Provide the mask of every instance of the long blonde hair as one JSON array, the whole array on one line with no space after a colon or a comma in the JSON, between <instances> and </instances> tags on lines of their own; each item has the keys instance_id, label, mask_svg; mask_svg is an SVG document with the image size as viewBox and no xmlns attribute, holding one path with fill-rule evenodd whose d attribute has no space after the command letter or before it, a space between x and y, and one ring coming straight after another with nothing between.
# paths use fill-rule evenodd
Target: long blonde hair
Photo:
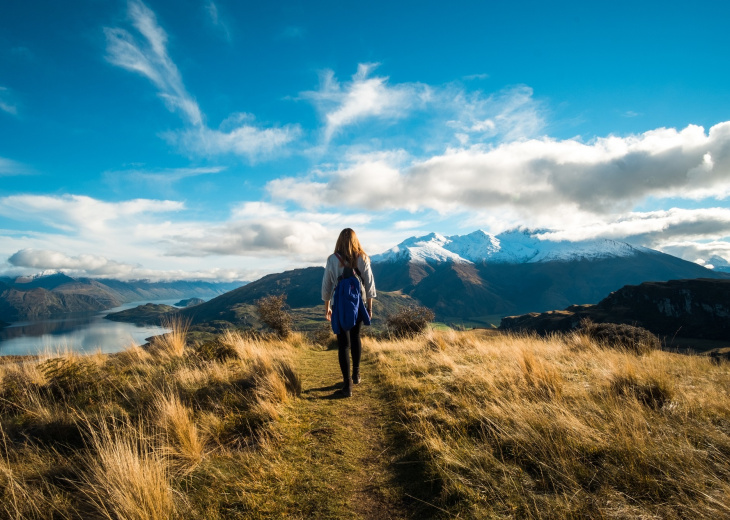
<instances>
[{"instance_id":1,"label":"long blonde hair","mask_svg":"<svg viewBox=\"0 0 730 520\"><path fill-rule=\"evenodd\" d=\"M334 252L340 256L346 265L354 269L356 267L358 257L362 257L365 261L368 257L360 243L355 231L350 228L344 228L341 232L337 240Z\"/></svg>"}]
</instances>

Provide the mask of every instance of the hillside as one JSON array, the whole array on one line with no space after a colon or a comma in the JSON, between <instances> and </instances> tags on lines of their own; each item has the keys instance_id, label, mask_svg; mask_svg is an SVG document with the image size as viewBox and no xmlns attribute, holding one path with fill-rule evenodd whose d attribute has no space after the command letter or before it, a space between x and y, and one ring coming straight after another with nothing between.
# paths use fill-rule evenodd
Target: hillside
<instances>
[{"instance_id":1,"label":"hillside","mask_svg":"<svg viewBox=\"0 0 730 520\"><path fill-rule=\"evenodd\" d=\"M639 285L628 285L612 293L595 305L573 305L563 310L507 317L502 320L501 329L512 331L534 331L542 334L550 332L566 332L578 327L581 320L586 318L598 323L621 323L644 327L660 337L692 338L727 341L730 346L730 280L701 279L646 282Z\"/></svg>"},{"instance_id":2,"label":"hillside","mask_svg":"<svg viewBox=\"0 0 730 520\"><path fill-rule=\"evenodd\" d=\"M151 282L147 281L123 281L107 279L72 278L61 273L14 279L4 278L0 285L0 318L9 322L22 320L54 317L69 313L105 310L132 301L184 298L199 296L208 297L220 294L239 286L241 282L231 283L220 283L185 281Z\"/></svg>"},{"instance_id":3,"label":"hillside","mask_svg":"<svg viewBox=\"0 0 730 520\"><path fill-rule=\"evenodd\" d=\"M323 305L321 297L321 285L324 272L323 267L311 267L272 274L196 306L179 310L180 315L191 320L192 324L220 321L226 322L239 326L252 326L257 328L261 326L255 307L255 302L264 296L286 294L286 303L292 310L298 330L310 330L325 324ZM383 321L387 315L395 313L400 307L419 304L413 298L399 293L378 290L378 296L374 303L374 315L373 326L378 328L383 326Z\"/></svg>"},{"instance_id":4,"label":"hillside","mask_svg":"<svg viewBox=\"0 0 730 520\"><path fill-rule=\"evenodd\" d=\"M131 309L107 314L105 318L113 321L128 322L138 324L153 324L157 325L162 323L166 318L177 312L178 309L169 305L165 305L148 303Z\"/></svg>"},{"instance_id":5,"label":"hillside","mask_svg":"<svg viewBox=\"0 0 730 520\"><path fill-rule=\"evenodd\" d=\"M187 343L181 330L155 339L148 349L134 347L118 354L81 356L68 353L0 363L0 498L0 518L243 519L247 518L408 519L487 518L503 519L648 518L719 519L730 513L730 408L726 394L730 379L727 363L659 351L643 355L604 347L579 334L547 338L518 336L494 331L436 332L396 341L365 338L361 380L351 399L337 399L333 393L341 383L336 351L296 333L287 340L254 339L229 332L203 344Z\"/></svg>"}]
</instances>

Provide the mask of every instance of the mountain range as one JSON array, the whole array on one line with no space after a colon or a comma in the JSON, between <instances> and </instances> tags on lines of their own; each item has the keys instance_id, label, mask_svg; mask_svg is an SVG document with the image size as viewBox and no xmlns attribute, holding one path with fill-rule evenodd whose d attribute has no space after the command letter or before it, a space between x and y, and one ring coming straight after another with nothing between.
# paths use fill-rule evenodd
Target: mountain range
<instances>
[{"instance_id":1,"label":"mountain range","mask_svg":"<svg viewBox=\"0 0 730 520\"><path fill-rule=\"evenodd\" d=\"M10 322L22 320L45 318L74 312L97 311L108 309L128 302L150 300L216 296L240 286L243 282L165 281L167 282L133 281L124 281L108 279L73 278L61 273L54 273L31 277L0 278L0 321Z\"/></svg>"},{"instance_id":2,"label":"mountain range","mask_svg":"<svg viewBox=\"0 0 730 520\"><path fill-rule=\"evenodd\" d=\"M574 304L596 303L610 293L626 285L652 281L695 278L730 278L726 273L714 272L697 264L653 250L617 241L604 239L576 242L541 240L536 232L517 230L494 236L479 230L464 236L443 236L436 233L410 238L385 252L370 257L379 295L374 304L376 317L381 318L403 305L423 305L434 310L438 321L476 325L498 324L503 316L561 308ZM306 319L322 319L320 289L324 268L310 267L268 275L247 285L181 312L195 323L218 321L252 325L255 320L254 305L257 299L270 294L287 294L287 304L294 310L310 309Z\"/></svg>"},{"instance_id":3,"label":"mountain range","mask_svg":"<svg viewBox=\"0 0 730 520\"><path fill-rule=\"evenodd\" d=\"M611 292L629 284L676 279L703 278L729 278L727 273L715 272L697 264L650 249L614 240L600 239L574 242L540 239L541 233L527 230L514 230L497 235L476 231L467 235L446 237L435 233L407 239L384 253L372 256L372 264L378 288L387 291L400 291L432 309L441 321L480 324L497 323L502 316L549 310L575 304L596 303Z\"/></svg>"},{"instance_id":4,"label":"mountain range","mask_svg":"<svg viewBox=\"0 0 730 520\"><path fill-rule=\"evenodd\" d=\"M433 310L438 321L471 325L497 324L503 316L545 311L575 304L592 304L624 286L650 281L703 278L730 278L730 274L712 270L667 254L619 241L602 239L573 242L548 240L544 231L514 230L495 235L479 230L465 235L444 236L436 233L410 238L371 259L378 292L375 308L378 319L404 305L423 305ZM61 273L21 279L0 278L0 320L9 321L51 316L62 312L103 310L131 301L215 296L211 301L178 311L196 323L218 321L239 324L255 324L255 301L269 294L287 294L287 304L310 325L320 320L322 267L310 267L267 275L251 284L239 283L120 281L69 277Z\"/></svg>"}]
</instances>

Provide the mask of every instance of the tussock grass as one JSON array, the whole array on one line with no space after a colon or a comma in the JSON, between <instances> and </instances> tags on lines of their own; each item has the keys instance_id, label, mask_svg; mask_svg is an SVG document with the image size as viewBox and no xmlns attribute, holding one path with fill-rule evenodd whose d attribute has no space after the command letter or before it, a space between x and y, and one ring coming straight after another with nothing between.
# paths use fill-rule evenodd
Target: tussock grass
<instances>
[{"instance_id":1,"label":"tussock grass","mask_svg":"<svg viewBox=\"0 0 730 520\"><path fill-rule=\"evenodd\" d=\"M544 338L474 332L432 332L425 338L395 341L367 341L366 348L374 352L384 380L397 404L414 451L425 461L437 489L436 505L454 515L471 518L708 518L730 517L730 375L725 367L712 364L709 359L646 350L610 349L582 334Z\"/></svg>"},{"instance_id":2,"label":"tussock grass","mask_svg":"<svg viewBox=\"0 0 730 520\"><path fill-rule=\"evenodd\" d=\"M292 363L292 353L304 343L301 335L294 334L287 340L264 341L229 332L218 339L228 353L223 356L200 356L198 346L186 344L186 323L174 322L172 332L154 340L149 349L134 347L115 355L81 355L65 350L0 366L0 518L208 518L210 505L195 493L195 482L218 477L221 465L235 467L245 458L251 459L267 443L271 424L291 397L301 392L301 380Z\"/></svg>"},{"instance_id":3,"label":"tussock grass","mask_svg":"<svg viewBox=\"0 0 730 520\"><path fill-rule=\"evenodd\" d=\"M145 433L144 425L123 424L112 428L102 421L97 428L90 424L90 452L86 457L86 462L82 476L82 490L99 515L111 519L124 518L132 520L165 520L175 516L176 509L168 462L161 453L155 450L155 444Z\"/></svg>"},{"instance_id":4,"label":"tussock grass","mask_svg":"<svg viewBox=\"0 0 730 520\"><path fill-rule=\"evenodd\" d=\"M165 334L159 336L155 336L150 343L150 350L159 356L173 357L179 357L183 355L185 351L187 335L191 321L184 319L178 315L174 315L162 323L163 327L172 329L171 331Z\"/></svg>"},{"instance_id":5,"label":"tussock grass","mask_svg":"<svg viewBox=\"0 0 730 520\"><path fill-rule=\"evenodd\" d=\"M390 468L394 474L415 466L423 489L413 488L413 517L508 518L730 518L730 375L725 364L712 363L710 359L650 350L614 348L581 333L546 338L481 331L428 331L417 337L363 340L368 366L376 366L363 385L378 385L369 398L368 411L398 410L392 443L404 454L382 459L405 465ZM0 364L0 518L256 518L284 511L302 517L317 511L327 518L351 517L343 505L306 503L308 495L326 502L343 486L332 475L348 476L365 448L335 427L343 418L331 400L307 398L290 407L292 397L302 393L302 376L296 360L309 359L308 374L322 378L318 392L326 388L326 371L300 352L324 353L299 332L285 338L226 331L211 342L189 346L181 329L172 335L147 349L132 347L119 354L82 356L68 352ZM345 410L356 418L357 394ZM376 475L378 461L367 468Z\"/></svg>"}]
</instances>

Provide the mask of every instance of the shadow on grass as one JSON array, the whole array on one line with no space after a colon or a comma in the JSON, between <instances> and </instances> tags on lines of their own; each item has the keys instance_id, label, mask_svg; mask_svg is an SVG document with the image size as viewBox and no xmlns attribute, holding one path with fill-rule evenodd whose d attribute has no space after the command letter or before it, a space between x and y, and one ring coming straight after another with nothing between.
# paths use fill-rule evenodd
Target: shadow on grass
<instances>
[{"instance_id":1,"label":"shadow on grass","mask_svg":"<svg viewBox=\"0 0 730 520\"><path fill-rule=\"evenodd\" d=\"M309 400L333 400L346 398L346 396L337 393L342 387L342 383L340 382L331 385L314 388L312 388L302 391L302 398ZM315 392L333 392L325 395L311 395Z\"/></svg>"},{"instance_id":2,"label":"shadow on grass","mask_svg":"<svg viewBox=\"0 0 730 520\"><path fill-rule=\"evenodd\" d=\"M439 500L442 489L442 483L429 471L426 461L427 455L420 450L415 444L396 409L392 410L392 418L388 423L386 434L391 448L396 455L391 462L392 486L402 490L402 510L406 512L405 518L418 519L432 519L449 518L453 516L436 504ZM377 392L383 402L395 403L395 398L379 383ZM376 376L378 383L380 378Z\"/></svg>"}]
</instances>

